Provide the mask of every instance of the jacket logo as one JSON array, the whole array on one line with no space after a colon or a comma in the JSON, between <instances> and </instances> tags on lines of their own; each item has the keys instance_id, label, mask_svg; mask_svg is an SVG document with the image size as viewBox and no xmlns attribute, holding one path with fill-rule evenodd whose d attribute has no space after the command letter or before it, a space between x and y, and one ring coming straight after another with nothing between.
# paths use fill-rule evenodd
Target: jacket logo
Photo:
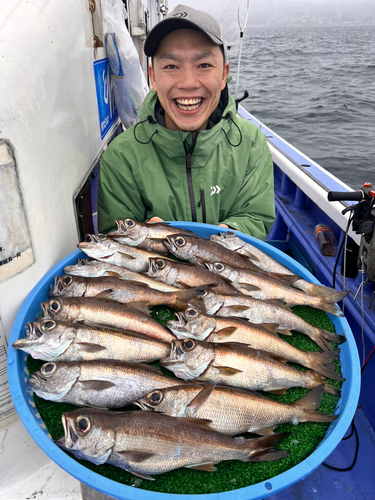
<instances>
[{"instance_id":1,"label":"jacket logo","mask_svg":"<svg viewBox=\"0 0 375 500\"><path fill-rule=\"evenodd\" d=\"M177 13L173 15L173 17L184 18L188 16L189 15L185 12L179 12L181 13Z\"/></svg>"},{"instance_id":2,"label":"jacket logo","mask_svg":"<svg viewBox=\"0 0 375 500\"><path fill-rule=\"evenodd\" d=\"M211 191L210 195L219 194L219 193L221 190L221 188L217 185L215 186L211 186Z\"/></svg>"}]
</instances>

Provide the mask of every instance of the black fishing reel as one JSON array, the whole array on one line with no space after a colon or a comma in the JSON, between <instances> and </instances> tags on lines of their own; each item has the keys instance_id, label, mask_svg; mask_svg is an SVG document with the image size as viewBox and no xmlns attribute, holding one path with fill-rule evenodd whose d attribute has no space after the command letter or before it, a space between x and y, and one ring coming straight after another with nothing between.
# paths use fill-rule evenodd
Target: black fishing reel
<instances>
[{"instance_id":1,"label":"black fishing reel","mask_svg":"<svg viewBox=\"0 0 375 500\"><path fill-rule=\"evenodd\" d=\"M328 201L357 201L360 203L345 208L342 212L343 215L348 212L352 212L352 227L354 232L361 235L361 241L359 250L357 263L358 269L364 268L367 274L367 279L371 281L375 281L375 239L374 235L375 221L375 212L374 208L375 198L375 190L370 183L366 182L360 191L346 192L328 192Z\"/></svg>"}]
</instances>

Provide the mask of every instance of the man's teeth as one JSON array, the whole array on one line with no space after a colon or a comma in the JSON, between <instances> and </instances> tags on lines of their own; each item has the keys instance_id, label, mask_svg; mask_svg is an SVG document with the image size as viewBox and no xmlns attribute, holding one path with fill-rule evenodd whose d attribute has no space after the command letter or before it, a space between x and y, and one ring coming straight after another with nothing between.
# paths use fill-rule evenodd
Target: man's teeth
<instances>
[{"instance_id":1,"label":"man's teeth","mask_svg":"<svg viewBox=\"0 0 375 500\"><path fill-rule=\"evenodd\" d=\"M200 106L202 99L200 98L196 98L192 99L176 99L177 106L182 110L187 111L191 111L196 109Z\"/></svg>"}]
</instances>

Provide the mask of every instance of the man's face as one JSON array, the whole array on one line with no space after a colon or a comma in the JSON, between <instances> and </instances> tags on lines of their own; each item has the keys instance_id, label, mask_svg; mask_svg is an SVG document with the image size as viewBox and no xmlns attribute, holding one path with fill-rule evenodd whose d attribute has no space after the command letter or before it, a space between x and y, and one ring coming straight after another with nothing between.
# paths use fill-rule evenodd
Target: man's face
<instances>
[{"instance_id":1,"label":"man's face","mask_svg":"<svg viewBox=\"0 0 375 500\"><path fill-rule=\"evenodd\" d=\"M223 56L219 47L200 31L187 29L179 29L169 34L163 38L158 47L153 62L153 67L149 66L149 75L153 90L157 92L159 100L165 112L165 120L166 128L170 130L180 130L192 132L207 128L209 117L216 108L219 102L221 92L224 88L229 71L229 63L223 64Z\"/></svg>"}]
</instances>

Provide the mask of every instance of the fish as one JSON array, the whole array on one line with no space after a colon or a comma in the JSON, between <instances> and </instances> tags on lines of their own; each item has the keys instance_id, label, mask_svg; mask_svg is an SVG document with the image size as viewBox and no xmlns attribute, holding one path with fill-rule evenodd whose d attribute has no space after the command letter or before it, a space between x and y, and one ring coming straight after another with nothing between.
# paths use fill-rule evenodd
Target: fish
<instances>
[{"instance_id":1,"label":"fish","mask_svg":"<svg viewBox=\"0 0 375 500\"><path fill-rule=\"evenodd\" d=\"M103 260L108 263L118 266L124 267L132 271L139 272L145 272L148 268L148 261L150 257L159 257L159 254L150 252L127 245L119 243L103 234L85 234L85 241L78 243L78 248L88 255L88 256L97 260Z\"/></svg>"},{"instance_id":2,"label":"fish","mask_svg":"<svg viewBox=\"0 0 375 500\"><path fill-rule=\"evenodd\" d=\"M66 266L63 270L65 274L74 276L91 277L111 276L126 280L134 281L144 283L152 288L166 292L172 292L178 290L177 288L165 284L159 281L154 280L147 276L130 270L120 266L116 266L105 262L89 258L87 259L78 259L76 265Z\"/></svg>"},{"instance_id":3,"label":"fish","mask_svg":"<svg viewBox=\"0 0 375 500\"><path fill-rule=\"evenodd\" d=\"M201 238L195 235L188 236L183 234L168 235L163 242L171 253L177 257L186 261L204 266L206 262L214 262L218 261L227 263L242 269L248 269L255 270L259 268L245 257L239 255L212 241Z\"/></svg>"},{"instance_id":4,"label":"fish","mask_svg":"<svg viewBox=\"0 0 375 500\"><path fill-rule=\"evenodd\" d=\"M208 314L214 314L217 316L245 318L255 324L264 323L271 323L279 325L277 331L285 335L291 335L291 330L295 330L304 334L311 338L321 349L327 351L332 349L331 342L340 344L346 341L345 336L341 335L313 326L285 307L283 302L276 300L259 300L243 294L239 295L223 295L211 293L210 292L198 299L194 299L190 304L200 309L204 309ZM202 307L198 302L203 301Z\"/></svg>"},{"instance_id":5,"label":"fish","mask_svg":"<svg viewBox=\"0 0 375 500\"><path fill-rule=\"evenodd\" d=\"M180 380L162 375L160 371L154 367L140 363L99 360L101 361L60 362L47 362L27 379L27 383L34 393L39 397L46 400L73 404L77 406L90 406L113 409L126 407L155 389L181 384Z\"/></svg>"},{"instance_id":6,"label":"fish","mask_svg":"<svg viewBox=\"0 0 375 500\"><path fill-rule=\"evenodd\" d=\"M317 411L321 404L324 388L321 384L313 389L304 397L293 403L285 403L270 399L256 392L213 384L203 385L192 383L184 387L184 385L154 390L133 404L146 411L153 411L174 417L195 418L210 421L209 427L220 433L233 436L247 432L265 435L272 434L277 426L284 423L290 423L297 425L301 422L331 422L337 419L339 415L325 414Z\"/></svg>"},{"instance_id":7,"label":"fish","mask_svg":"<svg viewBox=\"0 0 375 500\"><path fill-rule=\"evenodd\" d=\"M39 359L47 361L74 361L105 360L126 361L146 363L158 360L168 355L171 343L151 338L143 334L124 330L116 330L103 327L74 323L68 323L47 319L41 321L28 322L26 326L26 338L16 340L13 344L13 348L20 349L29 354L35 359Z\"/></svg>"},{"instance_id":8,"label":"fish","mask_svg":"<svg viewBox=\"0 0 375 500\"><path fill-rule=\"evenodd\" d=\"M49 295L51 297L88 297L109 298L122 303L141 303L148 307L156 305L167 305L178 309L185 308L188 301L200 295L203 295L210 287L206 285L185 290L176 289L172 292L165 292L154 289L145 284L128 280L124 280L114 277L106 277L90 278L64 275L55 277L54 286Z\"/></svg>"},{"instance_id":9,"label":"fish","mask_svg":"<svg viewBox=\"0 0 375 500\"><path fill-rule=\"evenodd\" d=\"M158 257L149 259L149 268L146 274L154 279L159 280L169 285L181 288L187 288L200 286L205 284L216 285L214 292L230 294L240 294L240 292L228 281L212 273L207 269L196 264L175 262Z\"/></svg>"},{"instance_id":10,"label":"fish","mask_svg":"<svg viewBox=\"0 0 375 500\"><path fill-rule=\"evenodd\" d=\"M286 450L278 450L277 446L291 435L287 432L251 439L227 436L207 428L207 423L189 419L172 417L143 411L117 412L84 408L65 413L61 416L65 435L54 442L80 459L85 459L96 464L111 464L144 479L153 480L153 476L183 467L211 472L216 470L214 465L226 460L239 460L244 462L278 460L289 456Z\"/></svg>"},{"instance_id":11,"label":"fish","mask_svg":"<svg viewBox=\"0 0 375 500\"><path fill-rule=\"evenodd\" d=\"M215 263L206 263L207 268L212 272L224 277L230 281L239 291L254 298L262 300L273 299L282 299L288 308L297 305L304 305L316 308L322 310L327 313L337 316L345 316L336 303L345 298L350 292L339 292L328 295L313 295L297 290L283 281L274 279L255 272L241 269L237 269L224 263L217 262Z\"/></svg>"},{"instance_id":12,"label":"fish","mask_svg":"<svg viewBox=\"0 0 375 500\"><path fill-rule=\"evenodd\" d=\"M45 318L53 319L70 323L81 323L106 326L112 328L135 331L146 335L150 337L169 342L176 337L158 322L146 314L127 304L122 304L117 302L104 300L96 298L78 297L68 297L66 298L54 298L41 303L41 305Z\"/></svg>"},{"instance_id":13,"label":"fish","mask_svg":"<svg viewBox=\"0 0 375 500\"><path fill-rule=\"evenodd\" d=\"M254 324L245 320L208 315L195 308L190 307L184 311L175 313L176 321L168 321L167 326L178 339L191 338L213 343L239 342L256 349L264 350L287 361L296 363L315 371L328 378L343 381L341 375L335 371L336 365L335 361L338 360L339 350L332 350L323 352L303 351L277 336L277 324Z\"/></svg>"},{"instance_id":14,"label":"fish","mask_svg":"<svg viewBox=\"0 0 375 500\"><path fill-rule=\"evenodd\" d=\"M151 224L139 222L132 219L125 219L123 220L115 220L117 227L117 231L109 233L106 235L119 242L132 246L136 246L142 249L160 254L168 255L169 252L163 243L163 241L168 235L176 233L190 234L191 235L195 233L179 228L175 228L165 223L155 223Z\"/></svg>"},{"instance_id":15,"label":"fish","mask_svg":"<svg viewBox=\"0 0 375 500\"><path fill-rule=\"evenodd\" d=\"M185 380L194 380L226 385L256 391L261 391L285 394L286 389L293 387L302 387L306 389L312 389L320 384L324 384L324 389L327 393L339 396L340 392L337 388L327 382L323 376L311 370L307 371L301 371L288 365L279 358L261 350L251 348L239 343L208 343L192 339L172 340L170 354L167 358L160 360L160 364L173 372L175 376Z\"/></svg>"},{"instance_id":16,"label":"fish","mask_svg":"<svg viewBox=\"0 0 375 500\"><path fill-rule=\"evenodd\" d=\"M243 240L232 231L228 231L224 233L220 232L217 234L210 236L210 240L223 246L224 247L233 251L240 255L248 257L254 264L264 271L272 273L289 275L290 276L297 276L289 268L280 263L265 252ZM336 289L321 285L309 282L300 277L290 284L292 286L303 291L316 295L327 295L337 293Z\"/></svg>"}]
</instances>

